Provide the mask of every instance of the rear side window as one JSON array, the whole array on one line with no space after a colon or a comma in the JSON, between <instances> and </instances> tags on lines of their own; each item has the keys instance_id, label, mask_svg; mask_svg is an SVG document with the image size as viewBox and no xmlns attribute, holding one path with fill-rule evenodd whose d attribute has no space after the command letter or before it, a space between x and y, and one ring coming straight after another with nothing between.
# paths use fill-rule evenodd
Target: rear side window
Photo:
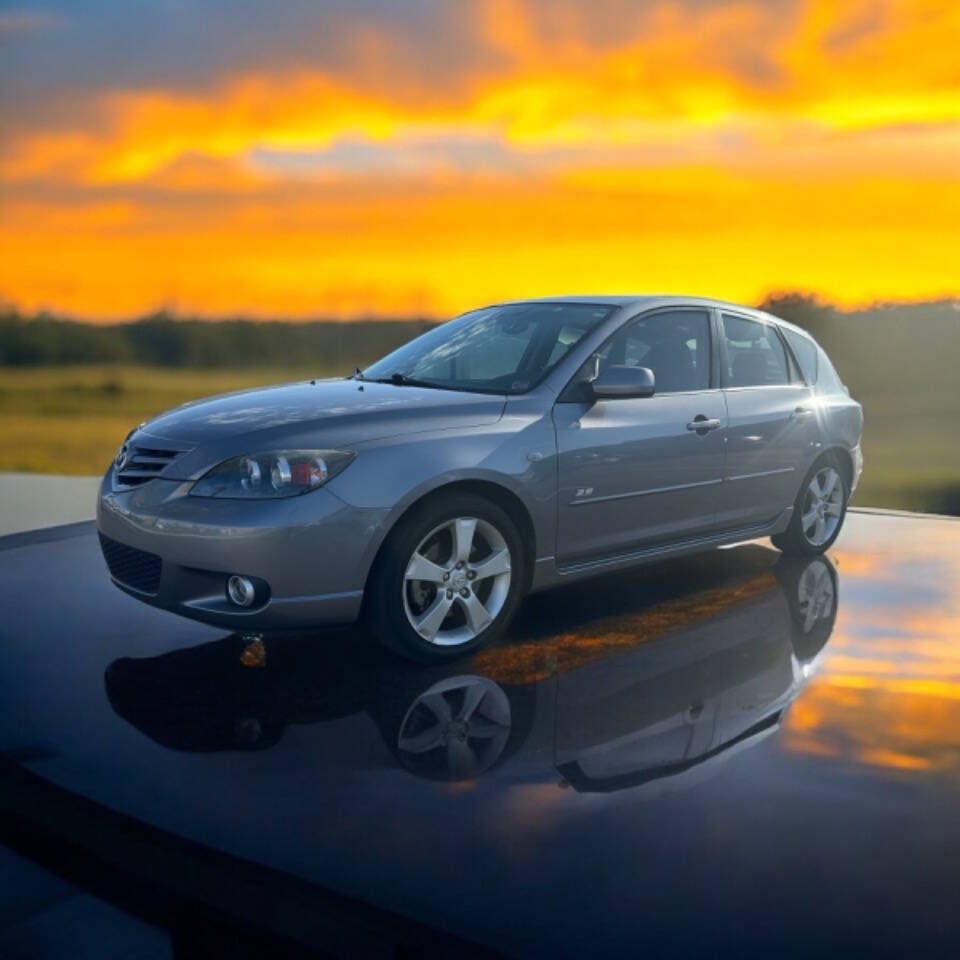
<instances>
[{"instance_id":1,"label":"rear side window","mask_svg":"<svg viewBox=\"0 0 960 960\"><path fill-rule=\"evenodd\" d=\"M787 340L807 384L812 385L817 382L818 369L817 358L817 347L809 338L788 329L783 329L782 331Z\"/></svg>"},{"instance_id":2,"label":"rear side window","mask_svg":"<svg viewBox=\"0 0 960 960\"><path fill-rule=\"evenodd\" d=\"M728 387L741 387L771 385L785 385L790 383L790 371L785 348L774 326L745 318L724 314L722 318L726 350L726 362L724 372L724 385Z\"/></svg>"}]
</instances>

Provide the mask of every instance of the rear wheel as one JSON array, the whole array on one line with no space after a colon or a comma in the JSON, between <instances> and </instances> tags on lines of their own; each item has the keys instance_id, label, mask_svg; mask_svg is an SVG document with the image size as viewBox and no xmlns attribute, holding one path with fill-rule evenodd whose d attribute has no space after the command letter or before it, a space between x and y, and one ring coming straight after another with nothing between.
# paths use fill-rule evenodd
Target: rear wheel
<instances>
[{"instance_id":1,"label":"rear wheel","mask_svg":"<svg viewBox=\"0 0 960 960\"><path fill-rule=\"evenodd\" d=\"M374 571L366 605L368 622L380 641L402 655L423 662L449 661L491 641L503 632L520 602L525 576L523 547L516 526L506 512L487 499L469 494L451 494L434 498L402 520L383 548Z\"/></svg>"},{"instance_id":2,"label":"rear wheel","mask_svg":"<svg viewBox=\"0 0 960 960\"><path fill-rule=\"evenodd\" d=\"M823 553L833 544L840 532L846 513L848 493L842 472L834 457L828 456L817 461L807 475L795 501L793 514L786 532L771 537L773 544L786 554L800 556L812 556Z\"/></svg>"}]
</instances>

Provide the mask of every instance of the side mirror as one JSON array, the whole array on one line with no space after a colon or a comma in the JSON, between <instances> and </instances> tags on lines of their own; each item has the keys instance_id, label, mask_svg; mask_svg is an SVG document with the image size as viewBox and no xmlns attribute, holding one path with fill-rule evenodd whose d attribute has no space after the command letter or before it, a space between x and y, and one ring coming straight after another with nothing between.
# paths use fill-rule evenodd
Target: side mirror
<instances>
[{"instance_id":1,"label":"side mirror","mask_svg":"<svg viewBox=\"0 0 960 960\"><path fill-rule=\"evenodd\" d=\"M594 399L613 399L644 398L652 396L655 391L655 380L653 372L649 368L611 365L589 383Z\"/></svg>"}]
</instances>

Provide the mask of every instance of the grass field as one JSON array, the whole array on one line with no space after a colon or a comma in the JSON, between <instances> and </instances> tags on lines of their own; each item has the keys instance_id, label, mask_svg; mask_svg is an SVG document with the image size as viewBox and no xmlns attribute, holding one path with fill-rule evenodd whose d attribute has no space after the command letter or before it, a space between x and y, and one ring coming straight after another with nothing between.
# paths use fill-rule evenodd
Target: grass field
<instances>
[{"instance_id":1,"label":"grass field","mask_svg":"<svg viewBox=\"0 0 960 960\"><path fill-rule=\"evenodd\" d=\"M0 368L0 470L82 475L103 473L130 428L154 415L189 400L253 386L334 374L315 366L301 371L260 369L238 371L114 366Z\"/></svg>"},{"instance_id":2,"label":"grass field","mask_svg":"<svg viewBox=\"0 0 960 960\"><path fill-rule=\"evenodd\" d=\"M105 469L127 431L141 420L188 400L236 389L315 376L331 376L343 371L312 367L300 369L211 370L113 366L0 368L0 470L82 475L99 474ZM854 502L860 505L960 514L960 445L954 412L957 408L955 393L933 385L925 391L914 384L908 391L870 390L863 384L857 394L865 409L866 425L864 443L866 469Z\"/></svg>"}]
</instances>

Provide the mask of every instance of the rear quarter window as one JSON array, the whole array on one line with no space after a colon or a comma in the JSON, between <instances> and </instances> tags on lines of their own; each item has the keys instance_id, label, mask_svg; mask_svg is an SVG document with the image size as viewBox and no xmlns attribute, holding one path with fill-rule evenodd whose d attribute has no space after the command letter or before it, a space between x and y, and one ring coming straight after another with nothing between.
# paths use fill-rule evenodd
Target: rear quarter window
<instances>
[{"instance_id":1,"label":"rear quarter window","mask_svg":"<svg viewBox=\"0 0 960 960\"><path fill-rule=\"evenodd\" d=\"M807 384L813 385L818 382L818 358L817 347L812 340L805 336L789 329L781 328L782 332L785 336Z\"/></svg>"},{"instance_id":2,"label":"rear quarter window","mask_svg":"<svg viewBox=\"0 0 960 960\"><path fill-rule=\"evenodd\" d=\"M848 393L847 389L826 353L820 348L818 348L818 373L817 386L823 390Z\"/></svg>"}]
</instances>

